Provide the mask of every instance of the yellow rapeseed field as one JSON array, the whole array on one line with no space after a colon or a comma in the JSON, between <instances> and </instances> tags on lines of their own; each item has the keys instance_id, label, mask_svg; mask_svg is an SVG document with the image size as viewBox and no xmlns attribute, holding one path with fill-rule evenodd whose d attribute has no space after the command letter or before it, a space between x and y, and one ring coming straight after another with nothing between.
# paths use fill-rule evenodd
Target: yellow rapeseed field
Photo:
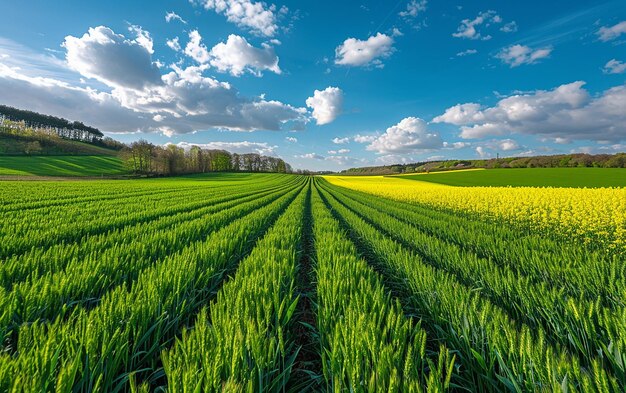
<instances>
[{"instance_id":1,"label":"yellow rapeseed field","mask_svg":"<svg viewBox=\"0 0 626 393\"><path fill-rule=\"evenodd\" d=\"M577 188L507 187L454 187L426 182L379 176L325 176L326 180L335 185L403 201L419 203L441 208L451 209L485 215L491 218L507 220L512 223L530 224L533 229L554 231L565 236L597 244L619 253L626 253L626 188L601 188L597 189Z\"/></svg>"}]
</instances>

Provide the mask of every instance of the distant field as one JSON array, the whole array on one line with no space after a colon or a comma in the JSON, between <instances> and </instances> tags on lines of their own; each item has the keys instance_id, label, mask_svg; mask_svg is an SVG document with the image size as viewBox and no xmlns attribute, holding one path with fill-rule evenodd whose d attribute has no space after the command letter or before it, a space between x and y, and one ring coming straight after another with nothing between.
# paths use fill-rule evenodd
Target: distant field
<instances>
[{"instance_id":1,"label":"distant field","mask_svg":"<svg viewBox=\"0 0 626 393\"><path fill-rule=\"evenodd\" d=\"M60 138L48 139L50 140L14 135L0 134L0 154L11 155L21 155L25 150L28 143L36 141L40 144L41 150L40 154L47 155L57 155L61 156L70 155L104 155L113 156L117 154L117 151L95 145L88 143Z\"/></svg>"},{"instance_id":2,"label":"distant field","mask_svg":"<svg viewBox=\"0 0 626 393\"><path fill-rule=\"evenodd\" d=\"M108 176L125 174L125 170L122 161L115 157L105 156L0 156L0 176L12 175L27 176L102 176L100 175Z\"/></svg>"},{"instance_id":3,"label":"distant field","mask_svg":"<svg viewBox=\"0 0 626 393\"><path fill-rule=\"evenodd\" d=\"M509 169L497 169L458 171L448 173L444 172L435 172L426 174L404 175L396 177L401 179L416 180L447 185L468 187L473 186L505 186L520 187L524 186L545 187L586 187L590 188L609 187L626 187L626 169L618 168L513 168Z\"/></svg>"}]
</instances>

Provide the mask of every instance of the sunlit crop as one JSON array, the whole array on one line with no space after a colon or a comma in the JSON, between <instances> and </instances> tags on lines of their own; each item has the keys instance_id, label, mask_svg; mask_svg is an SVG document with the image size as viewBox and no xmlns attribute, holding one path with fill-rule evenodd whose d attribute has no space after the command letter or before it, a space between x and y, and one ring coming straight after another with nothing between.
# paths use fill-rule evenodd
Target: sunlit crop
<instances>
[{"instance_id":1,"label":"sunlit crop","mask_svg":"<svg viewBox=\"0 0 626 393\"><path fill-rule=\"evenodd\" d=\"M549 230L559 234L566 238L571 237L577 239L622 253L626 252L626 188L609 188L591 189L579 188L493 187L456 187L389 177L376 176L366 177L329 176L325 178L332 184L397 200L423 204L439 208L451 209L481 215L496 219L503 219L511 223L520 223L527 224L535 231Z\"/></svg>"}]
</instances>

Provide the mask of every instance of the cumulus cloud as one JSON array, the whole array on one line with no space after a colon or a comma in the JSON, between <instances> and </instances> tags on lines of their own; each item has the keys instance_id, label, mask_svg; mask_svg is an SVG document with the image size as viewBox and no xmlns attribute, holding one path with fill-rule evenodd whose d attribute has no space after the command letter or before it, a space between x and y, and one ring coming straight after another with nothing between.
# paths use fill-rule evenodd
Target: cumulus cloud
<instances>
[{"instance_id":1,"label":"cumulus cloud","mask_svg":"<svg viewBox=\"0 0 626 393\"><path fill-rule=\"evenodd\" d=\"M180 16L174 12L173 11L171 12L167 12L165 16L165 19L167 23L169 23L173 20L177 20L184 24L187 24L187 21L186 21Z\"/></svg>"},{"instance_id":2,"label":"cumulus cloud","mask_svg":"<svg viewBox=\"0 0 626 393\"><path fill-rule=\"evenodd\" d=\"M521 148L520 146L515 140L511 139L506 139L497 142L497 145L500 150L507 151L511 151L518 150Z\"/></svg>"},{"instance_id":3,"label":"cumulus cloud","mask_svg":"<svg viewBox=\"0 0 626 393\"><path fill-rule=\"evenodd\" d=\"M307 121L307 110L264 98L248 98L243 96L231 85L203 75L207 65L193 66L182 68L172 64L172 72L161 75L146 47L105 27L92 28L81 38L67 37L64 44L68 65L83 76L95 79L106 85L111 91L99 91L92 88L80 88L53 78L35 78L27 76L16 67L11 67L0 59L0 90L15 92L5 100L7 104L74 119L90 119L90 123L104 131L115 132L160 132L166 135L216 128L236 131L281 130L288 123L296 129Z\"/></svg>"},{"instance_id":4,"label":"cumulus cloud","mask_svg":"<svg viewBox=\"0 0 626 393\"><path fill-rule=\"evenodd\" d=\"M288 142L293 143L297 143L298 141L298 139L294 137L287 137L284 139Z\"/></svg>"},{"instance_id":5,"label":"cumulus cloud","mask_svg":"<svg viewBox=\"0 0 626 393\"><path fill-rule=\"evenodd\" d=\"M249 30L258 35L270 37L276 35L279 29L277 22L277 9L274 4L268 5L263 2L256 2L249 0L190 0L194 3L201 4L206 10L213 10L217 13L225 15L228 21ZM282 7L278 12L283 14L287 12L287 7Z\"/></svg>"},{"instance_id":6,"label":"cumulus cloud","mask_svg":"<svg viewBox=\"0 0 626 393\"><path fill-rule=\"evenodd\" d=\"M381 69L384 65L381 59L389 57L394 51L393 45L394 39L386 34L378 33L374 36L370 36L367 40L361 40L354 38L348 38L334 50L336 55L335 64L349 66L363 66L372 65Z\"/></svg>"},{"instance_id":7,"label":"cumulus cloud","mask_svg":"<svg viewBox=\"0 0 626 393\"><path fill-rule=\"evenodd\" d=\"M208 63L210 61L211 57L207 48L202 42L202 38L200 34L197 30L194 30L189 33L189 40L185 48L184 53L199 63L202 64Z\"/></svg>"},{"instance_id":8,"label":"cumulus cloud","mask_svg":"<svg viewBox=\"0 0 626 393\"><path fill-rule=\"evenodd\" d=\"M209 63L220 72L228 72L234 76L241 76L245 71L257 76L261 76L264 70L272 71L277 74L281 73L278 63L279 59L271 46L265 44L263 48L256 48L249 44L245 38L231 34L225 43L219 43L212 48L209 54L211 58Z\"/></svg>"},{"instance_id":9,"label":"cumulus cloud","mask_svg":"<svg viewBox=\"0 0 626 393\"><path fill-rule=\"evenodd\" d=\"M486 148L482 146L478 146L475 150L479 157L482 158L487 158L491 156L491 155L487 150Z\"/></svg>"},{"instance_id":10,"label":"cumulus cloud","mask_svg":"<svg viewBox=\"0 0 626 393\"><path fill-rule=\"evenodd\" d=\"M248 141L232 142L223 142L215 141L217 142L199 143L180 142L175 145L189 151L193 145L204 149L215 150L225 150L230 152L239 154L256 153L263 155L275 155L278 146L269 144L265 142L252 142Z\"/></svg>"},{"instance_id":11,"label":"cumulus cloud","mask_svg":"<svg viewBox=\"0 0 626 393\"><path fill-rule=\"evenodd\" d=\"M175 37L174 39L167 40L166 43L169 48L177 52L181 51L181 47L179 41L179 37Z\"/></svg>"},{"instance_id":12,"label":"cumulus cloud","mask_svg":"<svg viewBox=\"0 0 626 393\"><path fill-rule=\"evenodd\" d=\"M136 25L129 25L128 30L136 35L135 42L144 47L150 54L154 54L153 45L153 41L149 32L145 30L140 26Z\"/></svg>"},{"instance_id":13,"label":"cumulus cloud","mask_svg":"<svg viewBox=\"0 0 626 393\"><path fill-rule=\"evenodd\" d=\"M606 64L603 69L603 72L607 74L621 74L625 72L626 72L626 63L619 61L615 59L613 59L606 63Z\"/></svg>"},{"instance_id":14,"label":"cumulus cloud","mask_svg":"<svg viewBox=\"0 0 626 393\"><path fill-rule=\"evenodd\" d=\"M358 134L353 137L353 140L358 143L369 143L375 141L378 137L378 135L364 135Z\"/></svg>"},{"instance_id":15,"label":"cumulus cloud","mask_svg":"<svg viewBox=\"0 0 626 393\"><path fill-rule=\"evenodd\" d=\"M513 95L502 99L493 107L483 108L474 103L457 105L447 109L445 113L432 120L436 123L443 122L461 126L461 138L470 139L513 133L536 135L553 139L567 140L620 141L626 139L626 84L611 88L594 97L584 88L585 82L578 81L562 85L551 90L539 90L529 93Z\"/></svg>"},{"instance_id":16,"label":"cumulus cloud","mask_svg":"<svg viewBox=\"0 0 626 393\"><path fill-rule=\"evenodd\" d=\"M484 40L488 40L492 38L491 35L483 35L478 30L478 26L484 25L487 27L493 24L497 24L502 22L502 18L493 10L487 10L489 11L480 12L475 19L466 19L462 20L460 26L457 28L457 32L452 34L453 37L475 40L481 39Z\"/></svg>"},{"instance_id":17,"label":"cumulus cloud","mask_svg":"<svg viewBox=\"0 0 626 393\"><path fill-rule=\"evenodd\" d=\"M329 150L328 153L329 154L335 155L340 154L346 154L350 152L352 150L348 149L341 149L337 150Z\"/></svg>"},{"instance_id":18,"label":"cumulus cloud","mask_svg":"<svg viewBox=\"0 0 626 393\"><path fill-rule=\"evenodd\" d=\"M68 66L85 77L95 79L110 86L140 89L150 86L162 85L159 69L151 59L151 46L146 41L148 37L142 36L135 40L130 40L121 35L115 33L107 27L99 26L88 30L81 38L70 36L65 37L65 41L62 45L66 50L66 58Z\"/></svg>"},{"instance_id":19,"label":"cumulus cloud","mask_svg":"<svg viewBox=\"0 0 626 393\"><path fill-rule=\"evenodd\" d=\"M626 21L623 21L609 27L604 26L599 29L596 33L601 41L605 42L613 40L619 37L623 34L626 34Z\"/></svg>"},{"instance_id":20,"label":"cumulus cloud","mask_svg":"<svg viewBox=\"0 0 626 393\"><path fill-rule=\"evenodd\" d=\"M132 110L122 107L118 101L108 93L100 93L90 88L76 87L64 82L52 78L42 77L31 77L24 74L19 69L6 66L0 59L0 91L12 91L11 95L3 97L3 103L8 105L71 119L89 119L89 124L109 132L131 133L141 130L150 120L143 118Z\"/></svg>"},{"instance_id":21,"label":"cumulus cloud","mask_svg":"<svg viewBox=\"0 0 626 393\"><path fill-rule=\"evenodd\" d=\"M318 125L328 124L335 120L342 111L343 105L343 91L337 87L328 87L323 90L315 90L314 95L306 99L306 105L313 110L312 116Z\"/></svg>"},{"instance_id":22,"label":"cumulus cloud","mask_svg":"<svg viewBox=\"0 0 626 393\"><path fill-rule=\"evenodd\" d=\"M504 63L508 64L512 68L525 64L535 64L540 60L549 57L552 51L551 47L540 48L538 49L533 49L527 46L517 44L502 49L495 57L499 59Z\"/></svg>"},{"instance_id":23,"label":"cumulus cloud","mask_svg":"<svg viewBox=\"0 0 626 393\"><path fill-rule=\"evenodd\" d=\"M388 128L385 133L379 136L366 147L366 150L373 151L381 154L388 153L405 153L436 149L443 147L443 143L439 135L430 131L426 122L420 118L412 117L407 117L394 126Z\"/></svg>"},{"instance_id":24,"label":"cumulus cloud","mask_svg":"<svg viewBox=\"0 0 626 393\"><path fill-rule=\"evenodd\" d=\"M345 144L350 142L350 138L348 137L342 138L336 137L332 139L332 142L335 144Z\"/></svg>"},{"instance_id":25,"label":"cumulus cloud","mask_svg":"<svg viewBox=\"0 0 626 393\"><path fill-rule=\"evenodd\" d=\"M219 43L210 50L202 43L202 37L196 29L189 33L189 40L185 48L184 53L200 64L214 67L220 72L227 72L234 76L238 77L247 72L260 77L263 71L267 70L279 74L282 72L278 64L279 60L273 48L269 44L264 44L262 48L253 47L246 39L241 36L230 34L226 42ZM178 43L177 39L170 47L174 49Z\"/></svg>"},{"instance_id":26,"label":"cumulus cloud","mask_svg":"<svg viewBox=\"0 0 626 393\"><path fill-rule=\"evenodd\" d=\"M444 114L438 116L433 119L433 123L448 123L456 125L462 125L470 123L476 123L481 122L484 118L484 114L482 113L480 104L474 103L468 103L464 104L458 104L447 109Z\"/></svg>"}]
</instances>

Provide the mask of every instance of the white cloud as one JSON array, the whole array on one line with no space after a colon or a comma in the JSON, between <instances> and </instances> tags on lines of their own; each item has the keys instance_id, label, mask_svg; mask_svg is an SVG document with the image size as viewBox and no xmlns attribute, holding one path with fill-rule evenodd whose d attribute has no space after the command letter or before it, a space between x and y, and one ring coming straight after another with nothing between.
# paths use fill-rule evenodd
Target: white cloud
<instances>
[{"instance_id":1,"label":"white cloud","mask_svg":"<svg viewBox=\"0 0 626 393\"><path fill-rule=\"evenodd\" d=\"M201 64L209 63L211 57L207 48L202 42L202 38L197 30L194 30L189 33L189 41L186 46L184 52L185 54Z\"/></svg>"},{"instance_id":2,"label":"white cloud","mask_svg":"<svg viewBox=\"0 0 626 393\"><path fill-rule=\"evenodd\" d=\"M218 142L198 143L180 142L175 145L188 151L193 146L197 146L204 149L215 150L225 150L230 152L239 154L256 153L263 155L275 155L277 147L279 146L271 145L265 142L252 142L248 141L232 142Z\"/></svg>"},{"instance_id":3,"label":"white cloud","mask_svg":"<svg viewBox=\"0 0 626 393\"><path fill-rule=\"evenodd\" d=\"M456 53L457 58L458 57L462 57L475 54L479 52L475 49L469 49L464 51Z\"/></svg>"},{"instance_id":4,"label":"white cloud","mask_svg":"<svg viewBox=\"0 0 626 393\"><path fill-rule=\"evenodd\" d=\"M373 65L380 68L384 66L381 59L389 57L394 51L393 45L394 39L386 34L378 33L374 36L370 36L367 40L359 40L355 38L348 38L334 50L336 55L335 64L350 66L362 66Z\"/></svg>"},{"instance_id":5,"label":"white cloud","mask_svg":"<svg viewBox=\"0 0 626 393\"><path fill-rule=\"evenodd\" d=\"M73 119L89 119L90 124L108 132L159 132L170 135L214 128L236 131L279 130L285 127L300 128L307 120L307 110L272 100L244 97L231 85L203 75L206 65L188 67L183 69L172 64L172 72L161 75L146 47L115 33L106 27L91 28L82 38L66 37L65 44L68 64L83 76L95 79L105 84L111 91L99 91L93 88L80 88L53 78L31 77L0 59L0 91L11 91L15 93L5 100L7 104Z\"/></svg>"},{"instance_id":6,"label":"white cloud","mask_svg":"<svg viewBox=\"0 0 626 393\"><path fill-rule=\"evenodd\" d=\"M379 136L377 135L364 135L358 134L353 137L353 140L358 143L370 143L376 140Z\"/></svg>"},{"instance_id":7,"label":"white cloud","mask_svg":"<svg viewBox=\"0 0 626 393\"><path fill-rule=\"evenodd\" d=\"M298 139L294 137L286 137L285 139L287 142L296 143L298 142Z\"/></svg>"},{"instance_id":8,"label":"white cloud","mask_svg":"<svg viewBox=\"0 0 626 393\"><path fill-rule=\"evenodd\" d=\"M491 156L491 155L484 147L480 146L477 146L475 150L479 157L482 158L487 158Z\"/></svg>"},{"instance_id":9,"label":"white cloud","mask_svg":"<svg viewBox=\"0 0 626 393\"><path fill-rule=\"evenodd\" d=\"M307 154L297 155L294 157L299 158L312 159L319 160L323 160L326 158L316 153L305 153Z\"/></svg>"},{"instance_id":10,"label":"white cloud","mask_svg":"<svg viewBox=\"0 0 626 393\"><path fill-rule=\"evenodd\" d=\"M149 32L145 30L140 26L134 25L130 25L128 29L130 32L135 33L136 37L135 42L144 47L150 54L154 54L153 45L153 41Z\"/></svg>"},{"instance_id":11,"label":"white cloud","mask_svg":"<svg viewBox=\"0 0 626 393\"><path fill-rule=\"evenodd\" d=\"M5 38L0 37L0 63L12 68L17 68L22 73L29 76L49 78L66 81L76 81L75 72L68 68L65 60L56 57L56 52L63 53L60 51L50 51L46 50L47 53L35 53L31 49L13 41Z\"/></svg>"},{"instance_id":12,"label":"white cloud","mask_svg":"<svg viewBox=\"0 0 626 393\"><path fill-rule=\"evenodd\" d=\"M602 26L596 33L601 41L605 42L613 40L617 38L623 34L626 34L626 21L622 21L610 27Z\"/></svg>"},{"instance_id":13,"label":"white cloud","mask_svg":"<svg viewBox=\"0 0 626 393\"><path fill-rule=\"evenodd\" d=\"M277 74L281 74L281 70L278 65L279 59L276 55L274 50L270 45L265 45L262 49L253 47L243 37L231 34L225 43L219 43L212 48L209 54L211 58L209 63L221 72L228 72L234 76L241 76L245 71L257 76L261 76L264 70L272 71Z\"/></svg>"},{"instance_id":14,"label":"white cloud","mask_svg":"<svg viewBox=\"0 0 626 393\"><path fill-rule=\"evenodd\" d=\"M256 2L249 0L190 0L194 3L198 3L208 10L213 10L220 14L224 14L229 22L237 24L239 26L250 30L256 34L269 37L276 35L279 29L277 22L276 7L274 4L268 5L263 2ZM287 12L287 7L282 7L278 12L283 14Z\"/></svg>"},{"instance_id":15,"label":"white cloud","mask_svg":"<svg viewBox=\"0 0 626 393\"><path fill-rule=\"evenodd\" d=\"M397 29L399 28L394 27L392 30L392 37L399 37L404 36L404 35L401 30Z\"/></svg>"},{"instance_id":16,"label":"white cloud","mask_svg":"<svg viewBox=\"0 0 626 393\"><path fill-rule=\"evenodd\" d=\"M451 142L453 143L447 142L443 142L443 148L450 149L461 149L470 146L470 144L466 142Z\"/></svg>"},{"instance_id":17,"label":"white cloud","mask_svg":"<svg viewBox=\"0 0 626 393\"><path fill-rule=\"evenodd\" d=\"M171 22L173 20L177 20L183 23L183 24L187 24L187 21L186 21L180 16L174 12L173 11L171 12L167 12L165 16L165 19L167 23Z\"/></svg>"},{"instance_id":18,"label":"white cloud","mask_svg":"<svg viewBox=\"0 0 626 393\"><path fill-rule=\"evenodd\" d=\"M142 89L148 86L162 85L159 69L152 61L151 54L144 39L142 44L136 40L128 40L123 36L115 33L107 27L99 26L88 30L81 38L70 36L65 37L65 41L62 46L66 49L66 59L69 67L86 77L95 79L110 86Z\"/></svg>"},{"instance_id":19,"label":"white cloud","mask_svg":"<svg viewBox=\"0 0 626 393\"><path fill-rule=\"evenodd\" d=\"M604 73L609 74L621 74L625 72L626 72L626 63L619 61L615 59L613 59L606 63L606 64L603 69Z\"/></svg>"},{"instance_id":20,"label":"white cloud","mask_svg":"<svg viewBox=\"0 0 626 393\"><path fill-rule=\"evenodd\" d=\"M400 163L404 164L413 162L417 162L416 161L413 157L409 157L396 154L385 154L387 155L378 156L375 161L381 164L386 165L391 165Z\"/></svg>"},{"instance_id":21,"label":"white cloud","mask_svg":"<svg viewBox=\"0 0 626 393\"><path fill-rule=\"evenodd\" d=\"M313 111L312 116L318 125L328 124L335 120L342 111L343 105L343 91L337 87L328 87L323 90L315 90L312 97L307 98L306 103L307 107L312 108Z\"/></svg>"},{"instance_id":22,"label":"white cloud","mask_svg":"<svg viewBox=\"0 0 626 393\"><path fill-rule=\"evenodd\" d=\"M417 17L419 13L426 11L427 7L427 0L411 0L407 5L405 10L400 12L399 15L404 18L411 19Z\"/></svg>"},{"instance_id":23,"label":"white cloud","mask_svg":"<svg viewBox=\"0 0 626 393\"><path fill-rule=\"evenodd\" d=\"M345 144L350 142L350 138L349 137L341 138L336 137L332 139L332 142L335 144Z\"/></svg>"},{"instance_id":24,"label":"white cloud","mask_svg":"<svg viewBox=\"0 0 626 393\"><path fill-rule=\"evenodd\" d=\"M335 155L340 154L346 154L350 152L352 150L348 149L341 149L337 150L329 150L328 153L329 154Z\"/></svg>"},{"instance_id":25,"label":"white cloud","mask_svg":"<svg viewBox=\"0 0 626 393\"><path fill-rule=\"evenodd\" d=\"M460 25L457 29L457 32L452 34L453 37L476 40L478 39L487 40L493 38L489 35L484 36L478 31L477 27L481 25L489 26L493 24L502 22L502 18L493 10L487 10L489 11L480 12L476 18L472 19L466 19L462 20Z\"/></svg>"},{"instance_id":26,"label":"white cloud","mask_svg":"<svg viewBox=\"0 0 626 393\"><path fill-rule=\"evenodd\" d=\"M394 126L388 128L385 133L379 136L366 147L366 150L374 151L381 154L386 153L406 153L410 152L437 149L442 147L443 143L438 134L429 131L427 124L424 120L414 117L407 117Z\"/></svg>"},{"instance_id":27,"label":"white cloud","mask_svg":"<svg viewBox=\"0 0 626 393\"><path fill-rule=\"evenodd\" d=\"M527 46L517 44L502 49L495 57L499 59L503 62L510 65L511 68L519 66L523 64L535 64L540 60L549 57L552 51L551 47L540 48L538 49L533 49Z\"/></svg>"},{"instance_id":28,"label":"white cloud","mask_svg":"<svg viewBox=\"0 0 626 393\"><path fill-rule=\"evenodd\" d=\"M482 113L480 104L474 103L468 103L464 104L458 104L447 109L444 114L438 116L433 119L433 123L448 123L456 125L462 125L470 123L476 123L482 121L484 118L484 114Z\"/></svg>"},{"instance_id":29,"label":"white cloud","mask_svg":"<svg viewBox=\"0 0 626 393\"><path fill-rule=\"evenodd\" d=\"M325 160L334 162L340 166L353 165L359 162L360 161L352 157L339 155L332 155L327 157L326 156Z\"/></svg>"},{"instance_id":30,"label":"white cloud","mask_svg":"<svg viewBox=\"0 0 626 393\"><path fill-rule=\"evenodd\" d=\"M179 41L179 37L175 37L174 39L168 40L166 42L167 46L171 49L177 52L178 52L182 49L181 48Z\"/></svg>"},{"instance_id":31,"label":"white cloud","mask_svg":"<svg viewBox=\"0 0 626 393\"><path fill-rule=\"evenodd\" d=\"M504 24L500 30L501 31L507 33L512 33L517 31L518 29L517 23L514 21Z\"/></svg>"},{"instance_id":32,"label":"white cloud","mask_svg":"<svg viewBox=\"0 0 626 393\"><path fill-rule=\"evenodd\" d=\"M626 85L617 86L604 91L594 98L583 87L586 82L579 81L562 85L552 90L539 90L528 93L515 95L501 99L495 106L483 109L477 104L458 105L450 108L442 115L435 118L432 122L445 122L461 126L461 137L467 139L514 133L536 135L554 139L567 140L620 141L626 139Z\"/></svg>"},{"instance_id":33,"label":"white cloud","mask_svg":"<svg viewBox=\"0 0 626 393\"><path fill-rule=\"evenodd\" d=\"M507 139L499 141L498 141L497 145L500 150L507 151L519 150L521 148L520 146L515 140L511 139Z\"/></svg>"}]
</instances>

